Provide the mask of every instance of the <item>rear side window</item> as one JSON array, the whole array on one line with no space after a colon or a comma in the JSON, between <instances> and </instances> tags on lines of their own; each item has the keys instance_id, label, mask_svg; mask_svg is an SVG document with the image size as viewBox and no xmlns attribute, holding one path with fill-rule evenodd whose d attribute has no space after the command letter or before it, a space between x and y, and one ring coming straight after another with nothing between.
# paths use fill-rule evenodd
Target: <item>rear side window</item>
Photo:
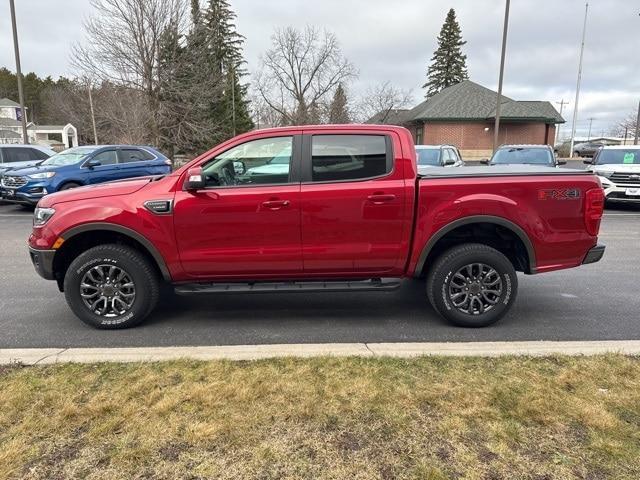
<instances>
[{"instance_id":1,"label":"rear side window","mask_svg":"<svg viewBox=\"0 0 640 480\"><path fill-rule=\"evenodd\" d=\"M145 150L139 149L120 149L121 157L121 163L127 163L136 162L154 159L155 157Z\"/></svg>"},{"instance_id":2,"label":"rear side window","mask_svg":"<svg viewBox=\"0 0 640 480\"><path fill-rule=\"evenodd\" d=\"M49 156L51 156L44 152L37 149L32 148L28 150L30 150L32 158L35 160L43 160L49 158Z\"/></svg>"},{"instance_id":3,"label":"rear side window","mask_svg":"<svg viewBox=\"0 0 640 480\"><path fill-rule=\"evenodd\" d=\"M36 160L38 159L32 153L32 149L28 148L21 148L9 147L3 149L3 159L4 163L25 162Z\"/></svg>"},{"instance_id":4,"label":"rear side window","mask_svg":"<svg viewBox=\"0 0 640 480\"><path fill-rule=\"evenodd\" d=\"M312 181L322 182L327 181L354 180L363 179L381 176L391 171L392 167L391 157L385 136L377 135L314 135L312 139Z\"/></svg>"}]
</instances>

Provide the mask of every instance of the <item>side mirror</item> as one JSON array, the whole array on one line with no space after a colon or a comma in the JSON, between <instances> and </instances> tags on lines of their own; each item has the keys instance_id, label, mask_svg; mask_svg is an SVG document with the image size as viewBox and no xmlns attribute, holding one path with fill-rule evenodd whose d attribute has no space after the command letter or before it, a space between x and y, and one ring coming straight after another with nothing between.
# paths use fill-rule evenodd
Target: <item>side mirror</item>
<instances>
[{"instance_id":1,"label":"side mirror","mask_svg":"<svg viewBox=\"0 0 640 480\"><path fill-rule=\"evenodd\" d=\"M593 159L591 158L586 158L588 159L584 159L583 162L585 164L593 164Z\"/></svg>"},{"instance_id":2,"label":"side mirror","mask_svg":"<svg viewBox=\"0 0 640 480\"><path fill-rule=\"evenodd\" d=\"M565 160L557 160L557 165L566 165L567 163L567 161Z\"/></svg>"},{"instance_id":3,"label":"side mirror","mask_svg":"<svg viewBox=\"0 0 640 480\"><path fill-rule=\"evenodd\" d=\"M238 175L242 175L246 173L246 166L244 162L240 160L235 160L237 161L233 161L233 165L235 174Z\"/></svg>"},{"instance_id":4,"label":"side mirror","mask_svg":"<svg viewBox=\"0 0 640 480\"><path fill-rule=\"evenodd\" d=\"M205 187L205 181L202 168L200 167L196 167L188 170L185 181L183 185L183 190L190 191L202 189Z\"/></svg>"},{"instance_id":5,"label":"side mirror","mask_svg":"<svg viewBox=\"0 0 640 480\"><path fill-rule=\"evenodd\" d=\"M86 165L87 167L91 169L101 165L101 162L98 160L89 160Z\"/></svg>"},{"instance_id":6,"label":"side mirror","mask_svg":"<svg viewBox=\"0 0 640 480\"><path fill-rule=\"evenodd\" d=\"M456 161L453 159L446 159L444 162L444 166L450 166L455 165Z\"/></svg>"},{"instance_id":7,"label":"side mirror","mask_svg":"<svg viewBox=\"0 0 640 480\"><path fill-rule=\"evenodd\" d=\"M482 159L481 158L480 163L484 165L488 165L489 163L489 159L484 158L486 159Z\"/></svg>"}]
</instances>

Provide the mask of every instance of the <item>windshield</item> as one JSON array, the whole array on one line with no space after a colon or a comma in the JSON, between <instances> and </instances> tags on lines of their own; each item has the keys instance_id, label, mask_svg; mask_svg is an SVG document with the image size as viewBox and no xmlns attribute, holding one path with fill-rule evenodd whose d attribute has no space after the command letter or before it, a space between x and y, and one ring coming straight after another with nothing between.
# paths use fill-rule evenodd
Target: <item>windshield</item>
<instances>
[{"instance_id":1,"label":"windshield","mask_svg":"<svg viewBox=\"0 0 640 480\"><path fill-rule=\"evenodd\" d=\"M640 148L630 148L628 149L604 149L599 152L594 163L598 165L607 164L640 164Z\"/></svg>"},{"instance_id":2,"label":"windshield","mask_svg":"<svg viewBox=\"0 0 640 480\"><path fill-rule=\"evenodd\" d=\"M83 160L89 154L96 150L96 147L75 147L77 148L72 148L50 157L41 163L42 166L66 166L75 164Z\"/></svg>"},{"instance_id":3,"label":"windshield","mask_svg":"<svg viewBox=\"0 0 640 480\"><path fill-rule=\"evenodd\" d=\"M496 152L491 160L490 164L525 164L548 165L555 165L553 156L549 150L545 148L526 148L518 147L516 148L508 148L500 149Z\"/></svg>"},{"instance_id":4,"label":"windshield","mask_svg":"<svg viewBox=\"0 0 640 480\"><path fill-rule=\"evenodd\" d=\"M417 161L418 165L422 165L439 166L440 149L431 148L433 149L416 149L417 157Z\"/></svg>"}]
</instances>

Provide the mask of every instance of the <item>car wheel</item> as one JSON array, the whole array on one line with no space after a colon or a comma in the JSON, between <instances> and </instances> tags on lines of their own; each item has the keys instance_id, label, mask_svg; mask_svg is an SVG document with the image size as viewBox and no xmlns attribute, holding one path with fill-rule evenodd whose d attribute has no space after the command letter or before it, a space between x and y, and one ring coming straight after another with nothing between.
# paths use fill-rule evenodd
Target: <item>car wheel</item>
<instances>
[{"instance_id":1,"label":"car wheel","mask_svg":"<svg viewBox=\"0 0 640 480\"><path fill-rule=\"evenodd\" d=\"M506 314L515 301L518 285L515 269L507 257L495 249L483 244L465 244L449 249L437 258L427 277L427 294L432 305L439 314L455 325L466 327L484 327L496 322Z\"/></svg>"},{"instance_id":2,"label":"car wheel","mask_svg":"<svg viewBox=\"0 0 640 480\"><path fill-rule=\"evenodd\" d=\"M116 329L133 327L143 321L156 305L159 297L160 282L157 273L147 258L135 249L120 245L104 245L91 248L80 255L69 266L64 279L64 291L67 302L72 311L86 324L101 329Z\"/></svg>"},{"instance_id":3,"label":"car wheel","mask_svg":"<svg viewBox=\"0 0 640 480\"><path fill-rule=\"evenodd\" d=\"M70 182L65 184L58 190L61 191L79 187L82 186L79 184L74 182Z\"/></svg>"}]
</instances>

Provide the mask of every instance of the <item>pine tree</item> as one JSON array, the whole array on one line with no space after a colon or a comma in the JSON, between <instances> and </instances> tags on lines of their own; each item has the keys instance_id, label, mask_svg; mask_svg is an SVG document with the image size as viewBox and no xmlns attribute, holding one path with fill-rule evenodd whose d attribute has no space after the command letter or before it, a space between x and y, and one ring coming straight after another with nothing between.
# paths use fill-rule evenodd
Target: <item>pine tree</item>
<instances>
[{"instance_id":1,"label":"pine tree","mask_svg":"<svg viewBox=\"0 0 640 480\"><path fill-rule=\"evenodd\" d=\"M463 81L468 78L466 63L466 55L463 54L461 48L467 42L462 40L461 30L456 18L454 9L450 9L438 37L438 47L434 53L428 68L427 77L427 81L422 88L427 88L426 97L428 98L445 88Z\"/></svg>"},{"instance_id":2,"label":"pine tree","mask_svg":"<svg viewBox=\"0 0 640 480\"><path fill-rule=\"evenodd\" d=\"M214 140L223 140L237 134L245 132L254 127L249 113L247 97L248 86L241 83L241 79L247 75L244 65L242 50L244 37L237 32L234 22L236 16L227 0L209 0L208 8L200 15L202 26L206 40L207 50L207 57L206 62L212 76L219 79L222 88L220 98L211 103L210 113L218 122L220 126L219 133L221 137Z\"/></svg>"},{"instance_id":3,"label":"pine tree","mask_svg":"<svg viewBox=\"0 0 640 480\"><path fill-rule=\"evenodd\" d=\"M350 118L346 93L341 83L340 83L336 89L331 103L329 109L329 123L334 124L345 124L350 123Z\"/></svg>"}]
</instances>

